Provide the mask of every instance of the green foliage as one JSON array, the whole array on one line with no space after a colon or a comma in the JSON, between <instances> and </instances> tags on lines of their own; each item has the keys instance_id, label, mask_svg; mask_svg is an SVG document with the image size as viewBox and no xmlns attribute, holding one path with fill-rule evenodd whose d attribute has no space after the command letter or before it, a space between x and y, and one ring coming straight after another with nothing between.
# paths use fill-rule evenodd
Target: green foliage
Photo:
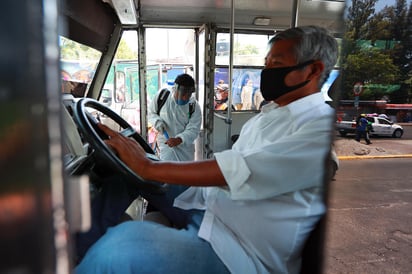
<instances>
[{"instance_id":1,"label":"green foliage","mask_svg":"<svg viewBox=\"0 0 412 274\"><path fill-rule=\"evenodd\" d=\"M391 25L390 20L383 15L385 14L379 13L373 17L369 20L367 29L368 33L366 35L370 41L383 40L392 40Z\"/></svg>"},{"instance_id":2,"label":"green foliage","mask_svg":"<svg viewBox=\"0 0 412 274\"><path fill-rule=\"evenodd\" d=\"M259 52L258 48L254 45L250 44L242 44L238 42L237 41L234 45L234 54L237 55L255 55L259 53Z\"/></svg>"},{"instance_id":3,"label":"green foliage","mask_svg":"<svg viewBox=\"0 0 412 274\"><path fill-rule=\"evenodd\" d=\"M352 4L348 9L346 21L347 30L342 45L342 66L343 74L341 99L353 99L353 87L356 82L363 82L364 90L361 96L361 100L370 100L381 99L382 97L389 98L396 96L396 101L408 102L410 97L412 58L412 30L410 26L412 22L412 4L408 8L405 0L397 0L395 6L387 6L381 11L375 14L375 4L378 0L352 0ZM404 94L403 100L399 98L399 94Z\"/></svg>"},{"instance_id":4,"label":"green foliage","mask_svg":"<svg viewBox=\"0 0 412 274\"><path fill-rule=\"evenodd\" d=\"M367 29L366 25L373 15L375 11L374 7L377 1L378 0L352 0L352 5L348 8L347 21L346 19L347 31L349 34L349 39L357 40L362 39L365 35Z\"/></svg>"},{"instance_id":5,"label":"green foliage","mask_svg":"<svg viewBox=\"0 0 412 274\"><path fill-rule=\"evenodd\" d=\"M98 51L63 37L61 37L60 42L60 49L61 59L70 60L98 60L102 54ZM122 39L119 44L115 57L115 59L120 60L137 60L137 52L134 52L128 45L125 40Z\"/></svg>"},{"instance_id":6,"label":"green foliage","mask_svg":"<svg viewBox=\"0 0 412 274\"><path fill-rule=\"evenodd\" d=\"M370 84L375 84L388 85L394 83L399 76L399 69L394 65L390 56L377 49L372 49L370 50L362 50L348 55L345 62L342 67L344 76L344 90L348 91L347 97L352 97L353 91L352 93L353 85L357 82L361 82L365 85ZM362 95L362 99L370 99L376 95L370 94L365 89ZM376 89L371 89L370 91L381 91Z\"/></svg>"},{"instance_id":7,"label":"green foliage","mask_svg":"<svg viewBox=\"0 0 412 274\"><path fill-rule=\"evenodd\" d=\"M120 60L137 60L138 56L137 52L134 52L129 46L126 41L122 39L119 44L115 57L115 59Z\"/></svg>"},{"instance_id":8,"label":"green foliage","mask_svg":"<svg viewBox=\"0 0 412 274\"><path fill-rule=\"evenodd\" d=\"M64 37L60 37L60 49L61 59L70 60L97 60L100 58L101 54L100 52L89 47L85 46L81 44L65 38Z\"/></svg>"},{"instance_id":9,"label":"green foliage","mask_svg":"<svg viewBox=\"0 0 412 274\"><path fill-rule=\"evenodd\" d=\"M400 89L400 85L388 85L376 84L373 84L369 85L365 85L364 90L362 96L363 99L368 100L380 100L385 98L389 98L389 96L392 96L394 92Z\"/></svg>"}]
</instances>

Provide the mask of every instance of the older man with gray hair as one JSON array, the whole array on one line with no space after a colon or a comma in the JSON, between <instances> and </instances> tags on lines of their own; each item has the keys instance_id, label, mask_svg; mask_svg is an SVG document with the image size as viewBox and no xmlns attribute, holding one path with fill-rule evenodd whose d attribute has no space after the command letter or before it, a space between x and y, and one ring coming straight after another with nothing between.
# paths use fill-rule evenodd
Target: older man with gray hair
<instances>
[{"instance_id":1,"label":"older man with gray hair","mask_svg":"<svg viewBox=\"0 0 412 274\"><path fill-rule=\"evenodd\" d=\"M270 50L266 56L265 67L262 71L260 89L265 100L270 102L263 106L261 112L249 120L241 130L239 138L232 148L215 154L213 159L193 162L171 162L153 161L147 158L143 149L134 141L102 125L99 126L110 138L107 142L127 165L144 179L168 183L172 188L166 197L178 196L174 199L174 206L184 209L188 221L182 230L153 223L134 221L121 224L109 230L89 251L77 269L77 273L261 273L299 273L301 266L301 252L306 239L326 210L323 198L324 190L325 159L330 152L331 134L335 111L325 102L320 89L336 62L338 54L337 42L325 29L314 26L304 26L284 30L270 40ZM173 188L180 185L192 186L180 194ZM174 216L166 216L173 222Z\"/></svg>"}]
</instances>

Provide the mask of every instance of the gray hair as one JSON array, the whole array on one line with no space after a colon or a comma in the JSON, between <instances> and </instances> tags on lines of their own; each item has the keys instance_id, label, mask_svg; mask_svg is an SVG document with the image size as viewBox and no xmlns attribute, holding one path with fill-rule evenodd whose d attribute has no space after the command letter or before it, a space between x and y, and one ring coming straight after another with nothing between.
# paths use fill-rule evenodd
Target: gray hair
<instances>
[{"instance_id":1,"label":"gray hair","mask_svg":"<svg viewBox=\"0 0 412 274\"><path fill-rule=\"evenodd\" d=\"M323 85L337 61L338 57L338 45L336 39L324 28L316 26L302 26L300 27L291 28L281 32L270 39L269 44L271 47L276 41L283 40L296 40L297 42L294 47L295 57L298 64L300 64L312 60L319 60L324 63L325 68L320 78L319 87Z\"/></svg>"}]
</instances>

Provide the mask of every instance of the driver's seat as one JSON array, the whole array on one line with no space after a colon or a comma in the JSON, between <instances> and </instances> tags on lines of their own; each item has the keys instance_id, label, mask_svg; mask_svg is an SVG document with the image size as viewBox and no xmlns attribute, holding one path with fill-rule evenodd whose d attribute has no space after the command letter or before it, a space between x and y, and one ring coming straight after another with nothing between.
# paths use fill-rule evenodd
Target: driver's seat
<instances>
[{"instance_id":1,"label":"driver's seat","mask_svg":"<svg viewBox=\"0 0 412 274\"><path fill-rule=\"evenodd\" d=\"M302 258L301 269L300 274L319 274L323 273L324 244L325 240L326 224L326 213L317 223L315 227L310 234L306 242L302 251Z\"/></svg>"}]
</instances>

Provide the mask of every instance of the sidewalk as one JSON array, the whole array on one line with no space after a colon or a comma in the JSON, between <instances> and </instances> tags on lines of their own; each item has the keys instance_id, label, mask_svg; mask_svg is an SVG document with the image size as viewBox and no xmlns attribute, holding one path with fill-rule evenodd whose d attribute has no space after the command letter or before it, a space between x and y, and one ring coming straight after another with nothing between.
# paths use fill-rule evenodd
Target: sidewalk
<instances>
[{"instance_id":1,"label":"sidewalk","mask_svg":"<svg viewBox=\"0 0 412 274\"><path fill-rule=\"evenodd\" d=\"M358 142L353 139L337 139L334 143L335 150L338 156L338 160L366 159L391 158L412 158L412 140L395 139L391 140L383 139L372 139L372 145L367 145L362 142Z\"/></svg>"}]
</instances>

